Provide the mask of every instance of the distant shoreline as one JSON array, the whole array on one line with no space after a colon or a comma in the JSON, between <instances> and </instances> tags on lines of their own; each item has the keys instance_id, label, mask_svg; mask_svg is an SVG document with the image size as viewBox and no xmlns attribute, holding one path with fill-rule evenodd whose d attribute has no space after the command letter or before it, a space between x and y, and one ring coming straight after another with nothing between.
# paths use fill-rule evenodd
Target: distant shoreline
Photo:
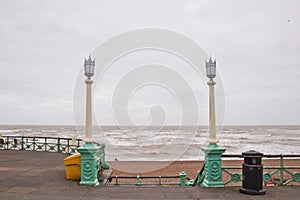
<instances>
[{"instance_id":1,"label":"distant shoreline","mask_svg":"<svg viewBox=\"0 0 300 200\"><path fill-rule=\"evenodd\" d=\"M94 127L93 132L94 141L106 145L106 156L107 160L115 160L115 158L122 161L129 160L135 160L139 161L146 160L196 160L204 158L204 154L201 150L202 147L207 145L208 131L208 127L172 127L170 126L157 128L147 127L109 127ZM245 151L254 149L265 154L296 154L300 153L300 126L294 126L288 125L278 126L227 126L217 129L217 136L219 140L218 144L222 147L226 148L226 154L240 154ZM45 137L79 139L85 138L85 128L72 126L24 126L0 126L0 134L3 136L22 137ZM40 140L41 144L45 141Z\"/></svg>"}]
</instances>

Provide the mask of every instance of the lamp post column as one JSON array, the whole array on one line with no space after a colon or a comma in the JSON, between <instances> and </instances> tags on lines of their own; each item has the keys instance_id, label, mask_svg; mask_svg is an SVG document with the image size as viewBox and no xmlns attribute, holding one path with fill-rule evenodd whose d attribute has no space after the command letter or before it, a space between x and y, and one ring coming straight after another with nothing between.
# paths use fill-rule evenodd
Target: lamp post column
<instances>
[{"instance_id":1,"label":"lamp post column","mask_svg":"<svg viewBox=\"0 0 300 200\"><path fill-rule=\"evenodd\" d=\"M218 141L216 137L216 131L215 114L215 108L214 91L214 85L217 83L212 80L214 79L210 79L207 84L209 85L209 141L207 141L211 144L215 144L219 142Z\"/></svg>"},{"instance_id":2,"label":"lamp post column","mask_svg":"<svg viewBox=\"0 0 300 200\"><path fill-rule=\"evenodd\" d=\"M86 85L86 135L85 142L90 143L92 142L92 85L93 81L89 78L85 81Z\"/></svg>"}]
</instances>

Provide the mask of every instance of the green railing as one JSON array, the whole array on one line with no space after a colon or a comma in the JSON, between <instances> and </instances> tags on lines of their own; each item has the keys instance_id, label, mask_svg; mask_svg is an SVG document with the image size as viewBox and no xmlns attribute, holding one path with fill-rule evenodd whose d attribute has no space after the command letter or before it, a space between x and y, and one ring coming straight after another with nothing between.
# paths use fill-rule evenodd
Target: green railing
<instances>
[{"instance_id":1,"label":"green railing","mask_svg":"<svg viewBox=\"0 0 300 200\"><path fill-rule=\"evenodd\" d=\"M203 181L205 177L204 171L205 169L205 162L204 162L202 167L200 171L199 169L197 172L197 176L195 180L193 185L191 186L199 185L197 186L201 186Z\"/></svg>"},{"instance_id":2,"label":"green railing","mask_svg":"<svg viewBox=\"0 0 300 200\"><path fill-rule=\"evenodd\" d=\"M81 146L82 139L71 138L49 137L21 136L0 136L0 150L24 150L54 152L71 154L76 153L76 149ZM185 172L182 172L177 176L114 176L110 177L111 183L109 184L117 186L122 185L133 185L138 186L151 185L155 185L159 186L164 185L175 185L183 187L188 186L193 186L197 185L200 186L205 176L203 170L205 165L203 165L202 169L197 172L197 177L195 181L187 177ZM284 186L294 182L300 183L300 166L285 166L285 158L300 158L300 155L292 155L278 154L274 155L270 154L271 155L263 155L263 158L279 158L279 166L263 166L263 180L266 185L271 183L277 186ZM222 170L225 176L227 173L227 180L223 180L224 185L228 185L230 183L237 183L241 181L243 176L242 171L242 166L222 166ZM99 161L104 164L103 169L109 169L108 164L106 167L105 156L105 152L97 157ZM244 158L239 154L224 154L221 158ZM128 180L130 179L135 181L123 182L120 180ZM103 148L100 152L104 152L104 145ZM169 181L172 179L178 181Z\"/></svg>"},{"instance_id":3,"label":"green railing","mask_svg":"<svg viewBox=\"0 0 300 200\"><path fill-rule=\"evenodd\" d=\"M276 186L284 186L290 183L295 182L300 182L300 166L285 166L284 162L284 158L300 158L300 155L290 155L278 154L274 155L270 154L271 155L263 155L264 158L279 158L279 165L277 166L263 166L263 180L265 185L272 184ZM226 185L233 182L234 183L240 182L242 179L243 174L242 173L242 166L222 166L222 170L225 174L229 175L229 179L224 181L223 181L225 186ZM242 155L228 155L225 154L221 156L224 158L242 158ZM233 172L231 171L236 171L234 170L240 170L237 172Z\"/></svg>"},{"instance_id":4,"label":"green railing","mask_svg":"<svg viewBox=\"0 0 300 200\"><path fill-rule=\"evenodd\" d=\"M70 138L50 137L46 137L24 136L3 136L1 137L0 138L0 150L6 149L13 150L21 150L42 151L50 152L67 153L72 154L76 152L76 149L80 146L81 146L82 139Z\"/></svg>"},{"instance_id":5,"label":"green railing","mask_svg":"<svg viewBox=\"0 0 300 200\"><path fill-rule=\"evenodd\" d=\"M104 144L96 143L94 143L98 146L98 150L95 155L95 159L97 164L98 170L99 172L99 169L101 173L104 169L110 169L110 167L108 163L106 161L105 146Z\"/></svg>"},{"instance_id":6,"label":"green railing","mask_svg":"<svg viewBox=\"0 0 300 200\"><path fill-rule=\"evenodd\" d=\"M174 186L178 186L182 187L189 186L193 186L194 182L194 181L187 177L185 172L181 172L179 175L175 176L138 176L140 175L134 176L111 176L109 181L110 181L109 185L118 186L126 185L131 186L148 186L152 185L161 186L168 186L166 185ZM123 181L126 180L128 181Z\"/></svg>"}]
</instances>

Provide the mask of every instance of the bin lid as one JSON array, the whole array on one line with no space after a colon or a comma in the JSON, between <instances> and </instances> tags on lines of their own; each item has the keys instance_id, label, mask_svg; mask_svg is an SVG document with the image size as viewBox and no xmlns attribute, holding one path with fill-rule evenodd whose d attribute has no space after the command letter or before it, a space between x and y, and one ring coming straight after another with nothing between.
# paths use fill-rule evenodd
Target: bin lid
<instances>
[{"instance_id":1,"label":"bin lid","mask_svg":"<svg viewBox=\"0 0 300 200\"><path fill-rule=\"evenodd\" d=\"M244 152L242 154L243 157L262 157L263 155L263 153L253 150L248 151Z\"/></svg>"},{"instance_id":2,"label":"bin lid","mask_svg":"<svg viewBox=\"0 0 300 200\"><path fill-rule=\"evenodd\" d=\"M80 155L80 153L76 153L76 154L71 155L64 159L64 163L65 165L74 164L80 164L81 153Z\"/></svg>"}]
</instances>

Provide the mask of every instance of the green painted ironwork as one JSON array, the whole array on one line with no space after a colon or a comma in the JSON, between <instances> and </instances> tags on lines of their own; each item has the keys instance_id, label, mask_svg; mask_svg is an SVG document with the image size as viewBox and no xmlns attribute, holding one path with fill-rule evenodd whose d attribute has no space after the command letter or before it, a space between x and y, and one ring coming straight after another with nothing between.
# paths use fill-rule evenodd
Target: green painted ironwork
<instances>
[{"instance_id":1,"label":"green painted ironwork","mask_svg":"<svg viewBox=\"0 0 300 200\"><path fill-rule=\"evenodd\" d=\"M25 136L4 136L2 137L3 143L2 148L0 145L0 149L3 150L3 149L14 150L43 151L50 152L65 153L72 154L76 153L76 149L80 146L82 141L81 139L77 139L73 142L69 142L74 140L71 138L49 137L26 136Z\"/></svg>"},{"instance_id":2,"label":"green painted ironwork","mask_svg":"<svg viewBox=\"0 0 300 200\"><path fill-rule=\"evenodd\" d=\"M300 166L285 166L284 162L284 158L295 158L300 157L300 155L282 155L284 154L275 155L269 154L271 155L263 155L263 157L268 158L279 158L279 166L263 166L264 173L263 174L263 180L265 184L265 185L270 182L274 184L276 186L284 186L289 184L293 182L300 182ZM236 183L242 181L243 179L242 170L242 166L222 166L222 171L227 174L230 175L230 179L224 181L224 185L226 185L232 182ZM239 155L223 155L223 157L230 158L240 158L243 156ZM239 170L239 172L230 172L233 170ZM285 179L286 175L287 176L291 177L289 179ZM293 170L294 172L290 171ZM274 171L269 171L272 170Z\"/></svg>"},{"instance_id":3,"label":"green painted ironwork","mask_svg":"<svg viewBox=\"0 0 300 200\"><path fill-rule=\"evenodd\" d=\"M197 175L197 179L195 183L199 186L201 186L204 179L204 175L203 172L202 172L199 170L198 169Z\"/></svg>"},{"instance_id":4,"label":"green painted ironwork","mask_svg":"<svg viewBox=\"0 0 300 200\"><path fill-rule=\"evenodd\" d=\"M90 185L95 186L99 185L98 177L99 165L98 161L100 160L99 157L99 152L100 148L98 148L95 144L91 143L87 143L82 146L77 149L77 150L81 155L81 179L80 184L85 185Z\"/></svg>"},{"instance_id":5,"label":"green painted ironwork","mask_svg":"<svg viewBox=\"0 0 300 200\"><path fill-rule=\"evenodd\" d=\"M158 185L161 186L162 185L161 176L158 176L159 181Z\"/></svg>"},{"instance_id":6,"label":"green painted ironwork","mask_svg":"<svg viewBox=\"0 0 300 200\"><path fill-rule=\"evenodd\" d=\"M95 143L95 145L97 145L98 150L95 155L95 156L97 160L98 165L100 165L100 169L102 170L106 169L110 169L110 165L106 162L105 145L106 144L101 144Z\"/></svg>"},{"instance_id":7,"label":"green painted ironwork","mask_svg":"<svg viewBox=\"0 0 300 200\"><path fill-rule=\"evenodd\" d=\"M192 180L187 177L185 172L181 172L179 175L175 176L139 176L141 175L133 176L111 176L110 178L111 180L110 185L117 186L125 185L132 186L145 186L150 185L163 186L170 185L184 187L189 186L193 186L194 184L194 180ZM169 180L173 179L180 180L178 181L162 181L165 179ZM122 182L119 180L131 180L133 181ZM151 180L158 180L156 181L149 181Z\"/></svg>"},{"instance_id":8,"label":"green painted ironwork","mask_svg":"<svg viewBox=\"0 0 300 200\"><path fill-rule=\"evenodd\" d=\"M57 152L60 153L61 151L60 142L60 138L58 136L57 141Z\"/></svg>"},{"instance_id":9,"label":"green painted ironwork","mask_svg":"<svg viewBox=\"0 0 300 200\"><path fill-rule=\"evenodd\" d=\"M194 182L195 184L194 180L189 180L188 182L188 186L194 186Z\"/></svg>"},{"instance_id":10,"label":"green painted ironwork","mask_svg":"<svg viewBox=\"0 0 300 200\"><path fill-rule=\"evenodd\" d=\"M137 178L137 183L134 185L138 186L142 186L141 182L140 181L140 176L138 174L136 178Z\"/></svg>"},{"instance_id":11,"label":"green painted ironwork","mask_svg":"<svg viewBox=\"0 0 300 200\"><path fill-rule=\"evenodd\" d=\"M181 187L185 187L186 185L186 173L185 172L181 172L180 175L180 185Z\"/></svg>"},{"instance_id":12,"label":"green painted ironwork","mask_svg":"<svg viewBox=\"0 0 300 200\"><path fill-rule=\"evenodd\" d=\"M205 162L204 175L205 173L204 179L201 185L205 187L224 187L224 185L222 179L222 162L221 157L224 152L225 152L225 148L220 147L216 144L210 144L206 147L202 148L202 150L205 154Z\"/></svg>"},{"instance_id":13,"label":"green painted ironwork","mask_svg":"<svg viewBox=\"0 0 300 200\"><path fill-rule=\"evenodd\" d=\"M205 162L204 162L202 167L200 171L199 169L197 172L197 176L195 181L194 182L193 186L198 185L196 186L201 186L205 177L204 171L205 169Z\"/></svg>"},{"instance_id":14,"label":"green painted ironwork","mask_svg":"<svg viewBox=\"0 0 300 200\"><path fill-rule=\"evenodd\" d=\"M81 179L80 184L84 185L88 185L95 186L99 185L98 176L98 172L103 173L101 172L105 169L110 169L110 167L105 161L105 145L103 144L98 144L87 142L87 143L77 149L77 150L81 155Z\"/></svg>"}]
</instances>

